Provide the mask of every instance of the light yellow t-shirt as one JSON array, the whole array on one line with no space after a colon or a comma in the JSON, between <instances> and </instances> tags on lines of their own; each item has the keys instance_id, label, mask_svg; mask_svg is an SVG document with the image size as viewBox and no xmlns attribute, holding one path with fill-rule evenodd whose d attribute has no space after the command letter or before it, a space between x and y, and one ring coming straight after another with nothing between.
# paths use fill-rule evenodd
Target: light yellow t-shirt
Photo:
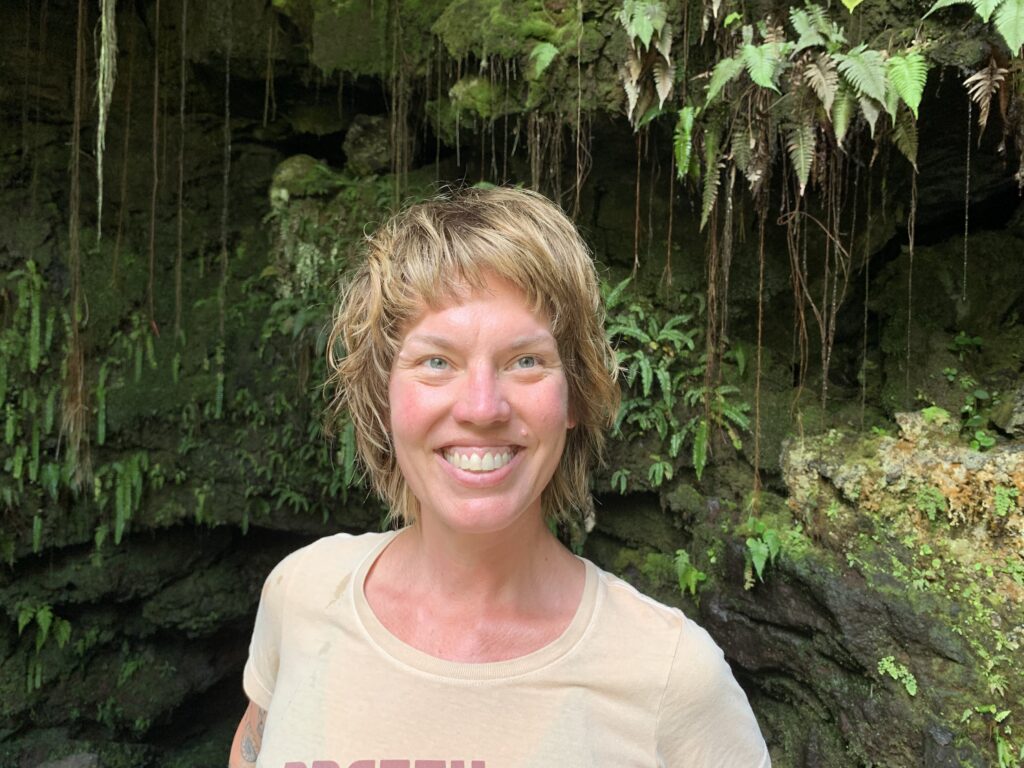
<instances>
[{"instance_id":1,"label":"light yellow t-shirt","mask_svg":"<svg viewBox=\"0 0 1024 768\"><path fill-rule=\"evenodd\" d=\"M272 571L264 587L244 675L244 689L251 700L268 712L258 768L746 768L767 768L771 761L753 714L720 651L708 634L677 610L658 603L588 561L583 599L569 626L556 641L526 656L496 663L455 663L430 656L398 640L376 619L362 589L370 566L395 533L327 536L287 557Z\"/></svg>"}]
</instances>

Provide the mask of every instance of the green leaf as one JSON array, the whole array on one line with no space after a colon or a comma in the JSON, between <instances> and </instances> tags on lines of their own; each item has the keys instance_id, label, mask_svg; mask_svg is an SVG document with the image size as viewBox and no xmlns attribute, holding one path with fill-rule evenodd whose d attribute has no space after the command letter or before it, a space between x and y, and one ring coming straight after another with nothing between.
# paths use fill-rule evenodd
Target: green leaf
<instances>
[{"instance_id":1,"label":"green leaf","mask_svg":"<svg viewBox=\"0 0 1024 768\"><path fill-rule=\"evenodd\" d=\"M838 66L841 73L854 87L860 95L865 95L881 103L885 102L886 88L886 77L885 64L880 51L867 49L864 45L860 45L845 54L835 54L834 58L838 61Z\"/></svg>"},{"instance_id":2,"label":"green leaf","mask_svg":"<svg viewBox=\"0 0 1024 768\"><path fill-rule=\"evenodd\" d=\"M849 87L845 81L841 81L834 100L831 117L834 131L838 144L842 146L856 108L856 101Z\"/></svg>"},{"instance_id":3,"label":"green leaf","mask_svg":"<svg viewBox=\"0 0 1024 768\"><path fill-rule=\"evenodd\" d=\"M897 94L910 109L915 119L918 117L918 110L928 74L928 67L924 56L916 52L911 52L903 56L898 55L890 57L887 62L887 71L889 82ZM1024 0L1018 0L1023 8Z\"/></svg>"},{"instance_id":4,"label":"green leaf","mask_svg":"<svg viewBox=\"0 0 1024 768\"><path fill-rule=\"evenodd\" d=\"M778 89L774 82L781 63L778 44L766 43L761 45L744 45L741 50L741 57L744 65L752 80L760 87L772 90L778 93Z\"/></svg>"},{"instance_id":5,"label":"green leaf","mask_svg":"<svg viewBox=\"0 0 1024 768\"><path fill-rule=\"evenodd\" d=\"M954 5L963 4L973 5L975 3L971 0L937 0L924 16L926 18L934 12L940 9Z\"/></svg>"},{"instance_id":6,"label":"green leaf","mask_svg":"<svg viewBox=\"0 0 1024 768\"><path fill-rule=\"evenodd\" d=\"M796 44L796 51L800 51L808 47L825 46L826 40L822 33L817 29L807 11L794 7L790 9L790 21L799 38Z\"/></svg>"},{"instance_id":7,"label":"green leaf","mask_svg":"<svg viewBox=\"0 0 1024 768\"><path fill-rule=\"evenodd\" d=\"M791 124L786 131L787 135L787 149L800 185L799 194L803 195L807 185L815 154L815 131L813 123L809 122Z\"/></svg>"},{"instance_id":8,"label":"green leaf","mask_svg":"<svg viewBox=\"0 0 1024 768\"><path fill-rule=\"evenodd\" d=\"M26 626L34 619L36 611L35 607L30 604L23 604L20 608L18 616L18 635L20 636L23 632Z\"/></svg>"},{"instance_id":9,"label":"green leaf","mask_svg":"<svg viewBox=\"0 0 1024 768\"><path fill-rule=\"evenodd\" d=\"M994 25L996 29L1005 40L1010 50L1012 56L1017 56L1024 45L1024 0L1004 0L995 11Z\"/></svg>"},{"instance_id":10,"label":"green leaf","mask_svg":"<svg viewBox=\"0 0 1024 768\"><path fill-rule=\"evenodd\" d=\"M974 8L976 12L986 24L990 19L993 12L1005 0L972 0L971 4Z\"/></svg>"},{"instance_id":11,"label":"green leaf","mask_svg":"<svg viewBox=\"0 0 1024 768\"><path fill-rule=\"evenodd\" d=\"M639 363L641 378L642 396L646 397L650 394L653 381L653 372L648 356L644 355L639 358Z\"/></svg>"},{"instance_id":12,"label":"green leaf","mask_svg":"<svg viewBox=\"0 0 1024 768\"><path fill-rule=\"evenodd\" d=\"M681 180L685 179L693 162L693 132L695 120L699 110L692 106L686 106L680 110L674 134L674 147L677 177Z\"/></svg>"},{"instance_id":13,"label":"green leaf","mask_svg":"<svg viewBox=\"0 0 1024 768\"><path fill-rule=\"evenodd\" d=\"M694 442L692 452L692 456L695 472L698 480L700 480L707 461L708 453L708 436L709 426L706 419L701 419L698 424L694 434Z\"/></svg>"},{"instance_id":14,"label":"green leaf","mask_svg":"<svg viewBox=\"0 0 1024 768\"><path fill-rule=\"evenodd\" d=\"M57 618L54 625L54 635L59 648L63 648L67 643L70 638L72 628L70 622L65 619Z\"/></svg>"},{"instance_id":15,"label":"green leaf","mask_svg":"<svg viewBox=\"0 0 1024 768\"><path fill-rule=\"evenodd\" d=\"M48 605L44 604L36 611L35 620L37 625L36 646L36 650L39 651L47 639L53 618L52 608Z\"/></svg>"},{"instance_id":16,"label":"green leaf","mask_svg":"<svg viewBox=\"0 0 1024 768\"><path fill-rule=\"evenodd\" d=\"M842 4L846 7L851 14L864 0L842 0Z\"/></svg>"},{"instance_id":17,"label":"green leaf","mask_svg":"<svg viewBox=\"0 0 1024 768\"><path fill-rule=\"evenodd\" d=\"M710 104L725 85L729 83L743 71L743 62L735 58L727 58L719 61L714 68L709 82L706 103Z\"/></svg>"},{"instance_id":18,"label":"green leaf","mask_svg":"<svg viewBox=\"0 0 1024 768\"><path fill-rule=\"evenodd\" d=\"M651 39L656 32L660 33L665 24L667 17L667 12L662 2L657 0L645 2L638 0L626 0L617 17L630 37L638 39L645 48L650 46Z\"/></svg>"},{"instance_id":19,"label":"green leaf","mask_svg":"<svg viewBox=\"0 0 1024 768\"><path fill-rule=\"evenodd\" d=\"M769 549L767 544L759 538L748 537L746 540L746 547L756 574L759 579L763 581L763 573L769 557Z\"/></svg>"},{"instance_id":20,"label":"green leaf","mask_svg":"<svg viewBox=\"0 0 1024 768\"><path fill-rule=\"evenodd\" d=\"M702 195L702 208L700 229L703 230L707 223L716 201L721 178L719 163L720 126L716 125L709 125L705 130L705 161L706 167L705 172L704 187Z\"/></svg>"},{"instance_id":21,"label":"green leaf","mask_svg":"<svg viewBox=\"0 0 1024 768\"><path fill-rule=\"evenodd\" d=\"M606 294L605 299L605 305L607 310L611 310L618 306L620 299L631 282L632 277L627 277L619 283Z\"/></svg>"},{"instance_id":22,"label":"green leaf","mask_svg":"<svg viewBox=\"0 0 1024 768\"><path fill-rule=\"evenodd\" d=\"M556 46L548 42L541 42L536 45L529 54L529 59L533 64L533 69L532 74L534 79L538 79L548 67L559 52Z\"/></svg>"}]
</instances>

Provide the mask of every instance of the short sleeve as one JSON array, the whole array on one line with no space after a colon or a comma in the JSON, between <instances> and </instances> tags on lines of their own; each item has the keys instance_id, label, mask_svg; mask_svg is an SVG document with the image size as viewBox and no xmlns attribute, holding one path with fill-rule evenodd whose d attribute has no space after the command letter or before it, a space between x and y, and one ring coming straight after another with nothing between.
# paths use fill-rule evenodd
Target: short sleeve
<instances>
[{"instance_id":1,"label":"short sleeve","mask_svg":"<svg viewBox=\"0 0 1024 768\"><path fill-rule=\"evenodd\" d=\"M269 710L279 667L284 616L292 575L301 550L288 556L273 569L264 583L249 649L249 655L243 671L243 687L246 694L253 703L265 710Z\"/></svg>"},{"instance_id":2,"label":"short sleeve","mask_svg":"<svg viewBox=\"0 0 1024 768\"><path fill-rule=\"evenodd\" d=\"M657 728L658 766L672 768L770 768L770 757L756 720L745 694L733 676L721 650L703 628L685 618L676 649L659 713Z\"/></svg>"}]
</instances>

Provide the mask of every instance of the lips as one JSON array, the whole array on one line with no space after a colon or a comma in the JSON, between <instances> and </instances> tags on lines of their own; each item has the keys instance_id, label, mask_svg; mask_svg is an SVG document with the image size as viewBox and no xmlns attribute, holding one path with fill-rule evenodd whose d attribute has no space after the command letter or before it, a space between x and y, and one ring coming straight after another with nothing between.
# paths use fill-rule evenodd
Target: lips
<instances>
[{"instance_id":1,"label":"lips","mask_svg":"<svg viewBox=\"0 0 1024 768\"><path fill-rule=\"evenodd\" d=\"M442 450L441 454L445 461L459 469L476 473L484 473L498 470L506 466L520 449L515 446L497 446L488 448L472 447L458 447L452 446Z\"/></svg>"}]
</instances>

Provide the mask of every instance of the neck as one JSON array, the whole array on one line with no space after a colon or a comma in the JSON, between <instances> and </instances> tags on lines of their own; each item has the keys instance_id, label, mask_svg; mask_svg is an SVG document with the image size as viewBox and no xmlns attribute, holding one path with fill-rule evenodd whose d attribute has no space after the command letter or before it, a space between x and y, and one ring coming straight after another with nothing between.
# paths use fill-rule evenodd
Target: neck
<instances>
[{"instance_id":1,"label":"neck","mask_svg":"<svg viewBox=\"0 0 1024 768\"><path fill-rule=\"evenodd\" d=\"M582 574L582 566L558 541L545 525L538 511L537 515L525 515L516 530L496 533L473 533L457 532L429 520L420 520L402 532L390 546L392 574L411 591L421 593L432 602L437 600L451 606L473 607L541 608L554 597L552 585L566 583L563 579Z\"/></svg>"}]
</instances>

